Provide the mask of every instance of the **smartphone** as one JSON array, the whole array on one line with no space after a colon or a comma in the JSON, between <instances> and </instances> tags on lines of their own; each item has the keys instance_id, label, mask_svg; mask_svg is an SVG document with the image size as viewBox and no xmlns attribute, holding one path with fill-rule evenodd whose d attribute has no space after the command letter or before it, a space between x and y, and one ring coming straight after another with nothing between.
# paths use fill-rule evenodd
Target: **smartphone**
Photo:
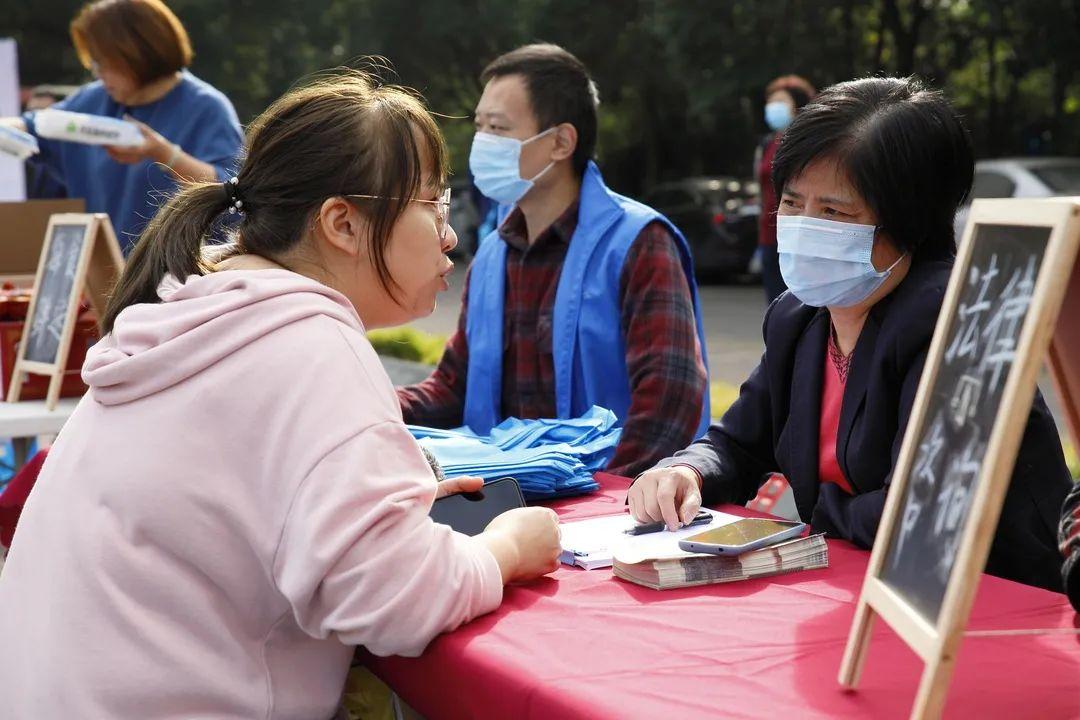
<instances>
[{"instance_id":1,"label":"smartphone","mask_svg":"<svg viewBox=\"0 0 1080 720\"><path fill-rule=\"evenodd\" d=\"M679 541L679 548L689 552L707 553L723 555L735 555L784 541L800 535L806 527L806 523L757 518L745 518L737 521L684 538Z\"/></svg>"},{"instance_id":2,"label":"smartphone","mask_svg":"<svg viewBox=\"0 0 1080 720\"><path fill-rule=\"evenodd\" d=\"M453 529L464 534L472 536L480 534L493 519L505 511L526 506L517 480L511 477L505 477L486 483L481 490L474 492L452 494L435 500L429 513L431 518L438 523L448 525Z\"/></svg>"}]
</instances>

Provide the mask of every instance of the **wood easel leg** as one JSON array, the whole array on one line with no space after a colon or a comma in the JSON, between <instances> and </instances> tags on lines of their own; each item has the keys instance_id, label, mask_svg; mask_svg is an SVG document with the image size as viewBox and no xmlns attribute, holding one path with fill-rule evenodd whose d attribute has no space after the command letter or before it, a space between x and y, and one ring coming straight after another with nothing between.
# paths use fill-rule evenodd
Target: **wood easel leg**
<instances>
[{"instance_id":1,"label":"wood easel leg","mask_svg":"<svg viewBox=\"0 0 1080 720\"><path fill-rule=\"evenodd\" d=\"M18 402L21 393L21 389L25 378L25 373L16 369L13 371L9 387L7 398L7 402Z\"/></svg>"},{"instance_id":2,"label":"wood easel leg","mask_svg":"<svg viewBox=\"0 0 1080 720\"><path fill-rule=\"evenodd\" d=\"M64 375L64 371L60 369L51 376L46 403L47 410L52 411L56 408L59 398Z\"/></svg>"},{"instance_id":3,"label":"wood easel leg","mask_svg":"<svg viewBox=\"0 0 1080 720\"><path fill-rule=\"evenodd\" d=\"M937 720L942 714L954 665L953 655L943 655L926 664L911 715L911 720Z\"/></svg>"},{"instance_id":4,"label":"wood easel leg","mask_svg":"<svg viewBox=\"0 0 1080 720\"><path fill-rule=\"evenodd\" d=\"M864 599L860 598L858 602L854 619L846 647L838 679L840 684L847 689L854 689L858 684L868 651L869 644L876 614L870 606Z\"/></svg>"}]
</instances>

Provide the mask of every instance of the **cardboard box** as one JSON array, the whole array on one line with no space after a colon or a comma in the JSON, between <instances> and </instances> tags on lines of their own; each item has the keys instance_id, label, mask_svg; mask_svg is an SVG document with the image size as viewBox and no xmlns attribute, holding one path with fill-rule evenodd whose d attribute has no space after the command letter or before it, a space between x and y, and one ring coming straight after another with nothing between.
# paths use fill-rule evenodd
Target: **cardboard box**
<instances>
[{"instance_id":1,"label":"cardboard box","mask_svg":"<svg viewBox=\"0 0 1080 720\"><path fill-rule=\"evenodd\" d=\"M84 213L85 203L82 199L64 199L60 200L32 200L21 202L0 202L0 276L29 276L32 281L37 271L49 218L54 213Z\"/></svg>"}]
</instances>

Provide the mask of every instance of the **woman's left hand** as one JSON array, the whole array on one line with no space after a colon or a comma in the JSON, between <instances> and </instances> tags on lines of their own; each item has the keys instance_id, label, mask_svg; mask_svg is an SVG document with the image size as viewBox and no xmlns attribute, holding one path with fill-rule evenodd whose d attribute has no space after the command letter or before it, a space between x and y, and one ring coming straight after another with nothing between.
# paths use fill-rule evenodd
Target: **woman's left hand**
<instances>
[{"instance_id":1,"label":"woman's left hand","mask_svg":"<svg viewBox=\"0 0 1080 720\"><path fill-rule=\"evenodd\" d=\"M463 492L474 492L482 489L484 482L482 477L463 476L455 478L449 478L438 483L437 488L436 499Z\"/></svg>"},{"instance_id":2,"label":"woman's left hand","mask_svg":"<svg viewBox=\"0 0 1080 720\"><path fill-rule=\"evenodd\" d=\"M147 160L167 165L174 151L174 145L160 134L144 123L134 119L129 115L125 115L123 119L137 126L143 137L144 141L141 145L133 146L105 146L106 151L113 160L122 164L132 164Z\"/></svg>"}]
</instances>

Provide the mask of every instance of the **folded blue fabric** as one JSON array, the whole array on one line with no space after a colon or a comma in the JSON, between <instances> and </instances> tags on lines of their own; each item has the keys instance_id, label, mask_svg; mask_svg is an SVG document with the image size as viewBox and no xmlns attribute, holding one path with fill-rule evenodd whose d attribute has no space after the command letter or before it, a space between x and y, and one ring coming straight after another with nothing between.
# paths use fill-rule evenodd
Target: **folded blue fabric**
<instances>
[{"instance_id":1,"label":"folded blue fabric","mask_svg":"<svg viewBox=\"0 0 1080 720\"><path fill-rule=\"evenodd\" d=\"M516 478L526 499L537 500L593 492L599 488L591 476L610 461L621 434L615 415L606 409L594 407L578 418L563 420L554 419L524 420L509 418L494 428L488 436L479 436L467 427L451 430L408 426L414 437L435 456L447 477L466 475L479 476L488 481L508 476Z\"/></svg>"}]
</instances>

